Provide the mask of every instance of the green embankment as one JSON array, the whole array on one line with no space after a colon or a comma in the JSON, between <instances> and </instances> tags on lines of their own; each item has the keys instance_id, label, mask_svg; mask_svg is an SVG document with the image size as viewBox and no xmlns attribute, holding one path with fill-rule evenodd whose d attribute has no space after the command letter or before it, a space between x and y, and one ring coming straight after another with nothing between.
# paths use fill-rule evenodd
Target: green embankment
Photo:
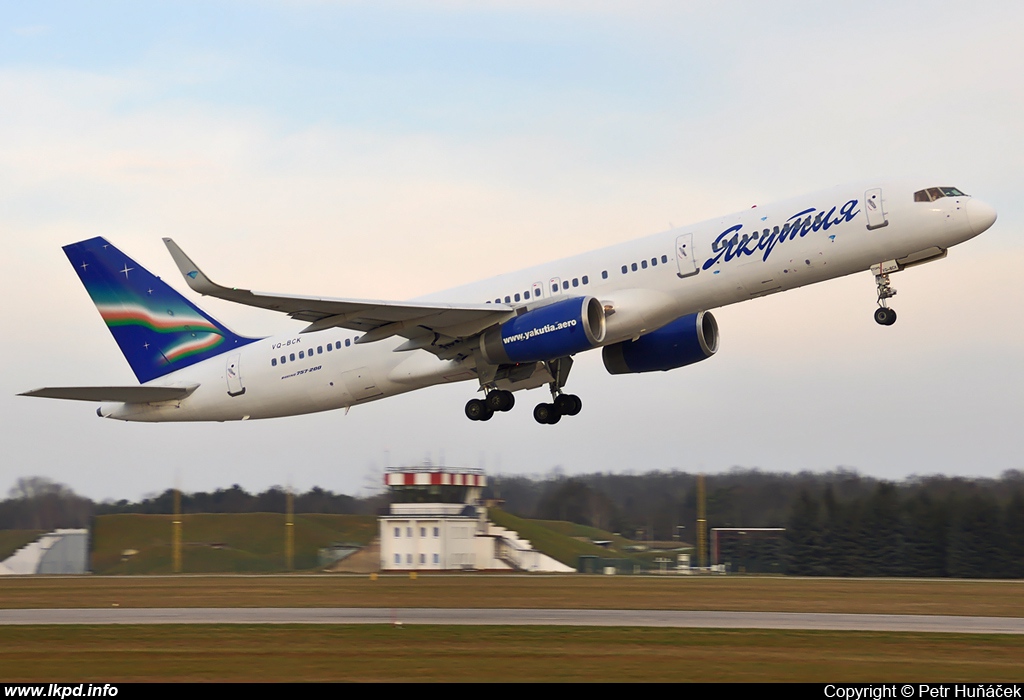
<instances>
[{"instance_id":1,"label":"green embankment","mask_svg":"<svg viewBox=\"0 0 1024 700\"><path fill-rule=\"evenodd\" d=\"M182 568L185 573L229 573L282 571L286 569L285 553L285 515L272 513L246 513L242 514L191 514L182 516ZM172 515L123 514L96 517L93 531L92 572L98 574L158 574L172 572ZM338 542L368 544L378 532L376 518L368 516L317 514L296 514L294 518L294 568L298 570L312 569L318 565L318 550Z\"/></svg>"},{"instance_id":2,"label":"green embankment","mask_svg":"<svg viewBox=\"0 0 1024 700\"><path fill-rule=\"evenodd\" d=\"M599 540L615 540L612 534L597 529L560 521L551 521L529 520L512 515L497 508L491 508L488 512L489 519L499 526L515 531L524 539L529 540L535 549L569 566L576 567L580 556L588 555L604 558L623 558L619 551L606 549L591 542L574 539L578 537L586 537Z\"/></svg>"},{"instance_id":3,"label":"green embankment","mask_svg":"<svg viewBox=\"0 0 1024 700\"><path fill-rule=\"evenodd\" d=\"M17 550L49 531L43 530L0 530L0 561L4 560L16 552Z\"/></svg>"}]
</instances>

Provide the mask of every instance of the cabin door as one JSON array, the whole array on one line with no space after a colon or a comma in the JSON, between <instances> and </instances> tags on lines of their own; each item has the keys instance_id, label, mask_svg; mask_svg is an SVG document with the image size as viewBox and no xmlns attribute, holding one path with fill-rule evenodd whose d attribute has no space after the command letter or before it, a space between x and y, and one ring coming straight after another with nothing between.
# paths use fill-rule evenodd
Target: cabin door
<instances>
[{"instance_id":1,"label":"cabin door","mask_svg":"<svg viewBox=\"0 0 1024 700\"><path fill-rule=\"evenodd\" d=\"M888 225L887 216L884 207L881 188L875 188L865 192L865 200L864 205L867 218L867 229L872 230L884 227Z\"/></svg>"},{"instance_id":2,"label":"cabin door","mask_svg":"<svg viewBox=\"0 0 1024 700\"><path fill-rule=\"evenodd\" d=\"M227 393L231 396L238 396L244 394L245 391L240 374L240 353L235 353L228 356L227 360L225 373L227 385Z\"/></svg>"},{"instance_id":3,"label":"cabin door","mask_svg":"<svg viewBox=\"0 0 1024 700\"><path fill-rule=\"evenodd\" d=\"M678 267L678 277L683 278L697 274L698 270L697 263L693 248L693 233L687 233L677 237L675 247L675 255Z\"/></svg>"}]
</instances>

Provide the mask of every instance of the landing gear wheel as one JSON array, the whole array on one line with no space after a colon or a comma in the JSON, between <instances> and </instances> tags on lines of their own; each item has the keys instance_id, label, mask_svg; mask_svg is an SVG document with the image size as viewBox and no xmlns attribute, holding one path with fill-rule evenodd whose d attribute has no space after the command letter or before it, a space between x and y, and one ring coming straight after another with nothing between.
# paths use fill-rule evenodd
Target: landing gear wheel
<instances>
[{"instance_id":1,"label":"landing gear wheel","mask_svg":"<svg viewBox=\"0 0 1024 700\"><path fill-rule=\"evenodd\" d=\"M545 424L555 424L560 420L561 414L554 404L541 403L536 406L533 413L535 419L538 423Z\"/></svg>"},{"instance_id":2,"label":"landing gear wheel","mask_svg":"<svg viewBox=\"0 0 1024 700\"><path fill-rule=\"evenodd\" d=\"M489 393L485 399L487 407L493 411L504 412L511 410L515 403L514 395L510 391L502 390L496 390Z\"/></svg>"},{"instance_id":3,"label":"landing gear wheel","mask_svg":"<svg viewBox=\"0 0 1024 700\"><path fill-rule=\"evenodd\" d=\"M488 420L493 416L493 412L482 399L473 399L466 403L465 411L466 415L470 420L477 421L483 420L484 421Z\"/></svg>"},{"instance_id":4,"label":"landing gear wheel","mask_svg":"<svg viewBox=\"0 0 1024 700\"><path fill-rule=\"evenodd\" d=\"M874 313L874 319L879 325L890 326L896 322L896 313L893 309L886 307L879 307Z\"/></svg>"},{"instance_id":5,"label":"landing gear wheel","mask_svg":"<svg viewBox=\"0 0 1024 700\"><path fill-rule=\"evenodd\" d=\"M554 404L557 411L562 415L574 416L578 414L582 407L582 402L577 395L561 394L555 398Z\"/></svg>"}]
</instances>

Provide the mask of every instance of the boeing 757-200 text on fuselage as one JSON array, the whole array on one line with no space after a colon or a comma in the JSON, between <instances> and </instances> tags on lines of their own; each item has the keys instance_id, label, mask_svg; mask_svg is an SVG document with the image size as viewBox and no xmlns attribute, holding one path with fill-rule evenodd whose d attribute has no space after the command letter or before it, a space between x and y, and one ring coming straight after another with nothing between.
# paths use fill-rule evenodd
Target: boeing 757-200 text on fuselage
<instances>
[{"instance_id":1,"label":"boeing 757-200 text on fuselage","mask_svg":"<svg viewBox=\"0 0 1024 700\"><path fill-rule=\"evenodd\" d=\"M171 239L163 239L189 287L197 293L285 313L307 325L296 333L263 339L236 335L104 239L95 237L63 248L142 386L41 388L22 395L104 402L97 414L127 421L223 421L278 417L347 407L442 383L475 379L484 397L470 399L464 411L471 420L485 420L514 406L516 391L548 385L552 399L533 408L536 421L551 424L581 411L580 398L563 392L575 354L600 347L606 369L613 374L671 370L705 359L717 352L720 334L710 309L870 269L877 284L876 322L890 326L897 318L887 301L896 293L889 282L891 273L945 257L948 249L985 231L997 220L993 208L955 188L876 182L835 188L766 207L760 207L482 281L412 301L400 302L279 295L221 286L211 281Z\"/></svg>"}]
</instances>

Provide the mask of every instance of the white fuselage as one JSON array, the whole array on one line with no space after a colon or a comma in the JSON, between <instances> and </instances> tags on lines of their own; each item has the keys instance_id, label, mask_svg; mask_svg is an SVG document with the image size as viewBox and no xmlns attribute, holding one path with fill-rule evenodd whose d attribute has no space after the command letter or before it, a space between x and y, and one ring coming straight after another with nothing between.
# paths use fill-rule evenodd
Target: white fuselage
<instances>
[{"instance_id":1,"label":"white fuselage","mask_svg":"<svg viewBox=\"0 0 1024 700\"><path fill-rule=\"evenodd\" d=\"M887 261L938 258L947 248L977 235L992 222L979 223L991 209L969 197L946 197L930 202L914 202L914 190L934 183L916 185L875 182L836 188L765 207L759 207L445 291L422 299L455 303L499 302L530 308L573 296L595 296L609 311L604 346L638 337L682 316L858 272ZM149 386L200 386L184 400L154 404L111 404L100 409L102 416L134 421L218 421L278 417L346 407L445 382L477 378L473 356L446 361L425 350L395 352L404 337L356 345L357 332L333 329L267 338L155 380ZM780 236L796 215L814 208L799 218L807 223Z\"/></svg>"}]
</instances>

